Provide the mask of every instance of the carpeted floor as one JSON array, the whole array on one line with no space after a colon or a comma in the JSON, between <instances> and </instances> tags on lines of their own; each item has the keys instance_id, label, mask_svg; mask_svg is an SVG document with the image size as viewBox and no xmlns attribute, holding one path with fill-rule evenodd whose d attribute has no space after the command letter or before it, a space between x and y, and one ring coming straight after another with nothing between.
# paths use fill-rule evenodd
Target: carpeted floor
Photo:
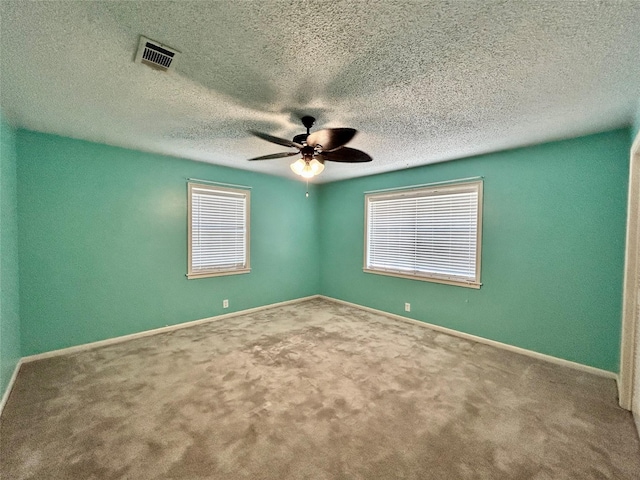
<instances>
[{"instance_id":1,"label":"carpeted floor","mask_svg":"<svg viewBox=\"0 0 640 480\"><path fill-rule=\"evenodd\" d=\"M630 413L617 407L614 381L538 361L318 298L80 353L24 364L0 421L0 471L2 479L134 479L439 479L640 479L640 445Z\"/></svg>"}]
</instances>

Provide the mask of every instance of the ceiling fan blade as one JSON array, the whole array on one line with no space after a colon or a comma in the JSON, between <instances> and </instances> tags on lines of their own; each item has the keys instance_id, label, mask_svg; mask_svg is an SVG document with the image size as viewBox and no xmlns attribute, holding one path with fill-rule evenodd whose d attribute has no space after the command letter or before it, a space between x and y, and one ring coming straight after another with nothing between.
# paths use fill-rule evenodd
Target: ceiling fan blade
<instances>
[{"instance_id":1,"label":"ceiling fan blade","mask_svg":"<svg viewBox=\"0 0 640 480\"><path fill-rule=\"evenodd\" d=\"M273 136L260 132L252 130L249 130L250 133L262 139L279 145L292 147L300 149L303 147L302 145L288 140Z\"/></svg>"},{"instance_id":2,"label":"ceiling fan blade","mask_svg":"<svg viewBox=\"0 0 640 480\"><path fill-rule=\"evenodd\" d=\"M280 152L282 153L277 153L248 159L249 161L274 159L292 156L301 154L299 153L301 152Z\"/></svg>"},{"instance_id":3,"label":"ceiling fan blade","mask_svg":"<svg viewBox=\"0 0 640 480\"><path fill-rule=\"evenodd\" d=\"M323 152L329 152L343 146L353 138L357 132L357 130L350 128L335 128L331 129L323 129L310 134L307 138L307 144L313 147L320 146Z\"/></svg>"},{"instance_id":4,"label":"ceiling fan blade","mask_svg":"<svg viewBox=\"0 0 640 480\"><path fill-rule=\"evenodd\" d=\"M320 161L330 161L348 163L354 163L369 162L373 159L366 153L356 149L345 147L343 147L336 150L314 155Z\"/></svg>"}]
</instances>

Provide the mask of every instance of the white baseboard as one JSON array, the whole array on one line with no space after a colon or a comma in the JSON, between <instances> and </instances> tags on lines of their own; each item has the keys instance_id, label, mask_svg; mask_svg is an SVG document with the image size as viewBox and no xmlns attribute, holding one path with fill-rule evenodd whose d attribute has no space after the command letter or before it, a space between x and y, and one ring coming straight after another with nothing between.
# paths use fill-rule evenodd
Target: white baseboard
<instances>
[{"instance_id":1,"label":"white baseboard","mask_svg":"<svg viewBox=\"0 0 640 480\"><path fill-rule=\"evenodd\" d=\"M65 348L28 356L22 358L21 362L26 363L53 357L70 354L124 342L131 340L191 327L202 324L223 319L252 313L271 308L297 303L315 298L319 298L319 294L310 296L266 305L201 319L178 324L112 338L89 343Z\"/></svg>"},{"instance_id":2,"label":"white baseboard","mask_svg":"<svg viewBox=\"0 0 640 480\"><path fill-rule=\"evenodd\" d=\"M320 298L350 306L374 313L390 317L394 319L419 325L436 331L491 346L537 359L604 377L613 379L617 381L618 377L616 373L593 367L526 349L451 329L395 314L375 309L350 302L322 295L319 295Z\"/></svg>"},{"instance_id":3,"label":"white baseboard","mask_svg":"<svg viewBox=\"0 0 640 480\"><path fill-rule=\"evenodd\" d=\"M1 416L9 397L17 377L18 373L23 362L23 360L19 359L15 367L12 375L7 386L0 402L0 416Z\"/></svg>"},{"instance_id":4,"label":"white baseboard","mask_svg":"<svg viewBox=\"0 0 640 480\"><path fill-rule=\"evenodd\" d=\"M618 405L620 405L620 408L631 411L631 397L627 393L624 383L624 376L622 373L622 365L620 365L620 374L617 376L616 380L618 396ZM640 434L640 428L638 428L638 434Z\"/></svg>"}]
</instances>

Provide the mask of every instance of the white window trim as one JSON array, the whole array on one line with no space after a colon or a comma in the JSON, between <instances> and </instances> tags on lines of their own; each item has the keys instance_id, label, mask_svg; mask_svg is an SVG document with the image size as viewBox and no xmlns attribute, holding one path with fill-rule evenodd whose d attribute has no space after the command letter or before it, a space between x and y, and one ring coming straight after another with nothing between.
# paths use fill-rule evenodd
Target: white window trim
<instances>
[{"instance_id":1,"label":"white window trim","mask_svg":"<svg viewBox=\"0 0 640 480\"><path fill-rule=\"evenodd\" d=\"M188 253L187 278L192 279L241 274L245 274L251 272L250 263L250 191L248 190L231 188L214 185L208 185L188 182L188 198L187 202L188 210L187 218L188 224ZM194 188L214 191L231 193L235 195L241 195L245 197L245 221L246 225L245 232L245 243L246 247L245 258L246 260L243 268L215 269L196 272L192 271L192 192Z\"/></svg>"},{"instance_id":2,"label":"white window trim","mask_svg":"<svg viewBox=\"0 0 640 480\"><path fill-rule=\"evenodd\" d=\"M375 193L365 194L364 215L365 219L364 230L364 248L363 271L369 273L451 285L479 289L482 285L481 280L482 221L483 201L483 181L458 183L441 186L425 187L406 190L401 190L382 193ZM446 193L453 193L476 190L478 197L477 222L475 279L471 280L449 275L442 275L431 273L408 273L390 269L368 268L367 264L368 254L369 216L369 203L371 199L390 199L394 198L435 195Z\"/></svg>"}]
</instances>

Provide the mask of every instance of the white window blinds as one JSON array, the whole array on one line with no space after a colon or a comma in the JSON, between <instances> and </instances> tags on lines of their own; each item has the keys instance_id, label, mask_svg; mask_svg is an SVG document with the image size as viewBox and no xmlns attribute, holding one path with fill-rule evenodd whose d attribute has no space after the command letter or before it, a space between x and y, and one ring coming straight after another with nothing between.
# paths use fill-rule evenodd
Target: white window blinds
<instances>
[{"instance_id":1,"label":"white window blinds","mask_svg":"<svg viewBox=\"0 0 640 480\"><path fill-rule=\"evenodd\" d=\"M472 183L426 188L408 191L380 194L366 195L366 216L365 271L418 278L479 287L480 232L482 181Z\"/></svg>"},{"instance_id":2,"label":"white window blinds","mask_svg":"<svg viewBox=\"0 0 640 480\"><path fill-rule=\"evenodd\" d=\"M189 183L189 269L187 277L191 278L236 273L245 273L249 271L249 191L195 184Z\"/></svg>"}]
</instances>

